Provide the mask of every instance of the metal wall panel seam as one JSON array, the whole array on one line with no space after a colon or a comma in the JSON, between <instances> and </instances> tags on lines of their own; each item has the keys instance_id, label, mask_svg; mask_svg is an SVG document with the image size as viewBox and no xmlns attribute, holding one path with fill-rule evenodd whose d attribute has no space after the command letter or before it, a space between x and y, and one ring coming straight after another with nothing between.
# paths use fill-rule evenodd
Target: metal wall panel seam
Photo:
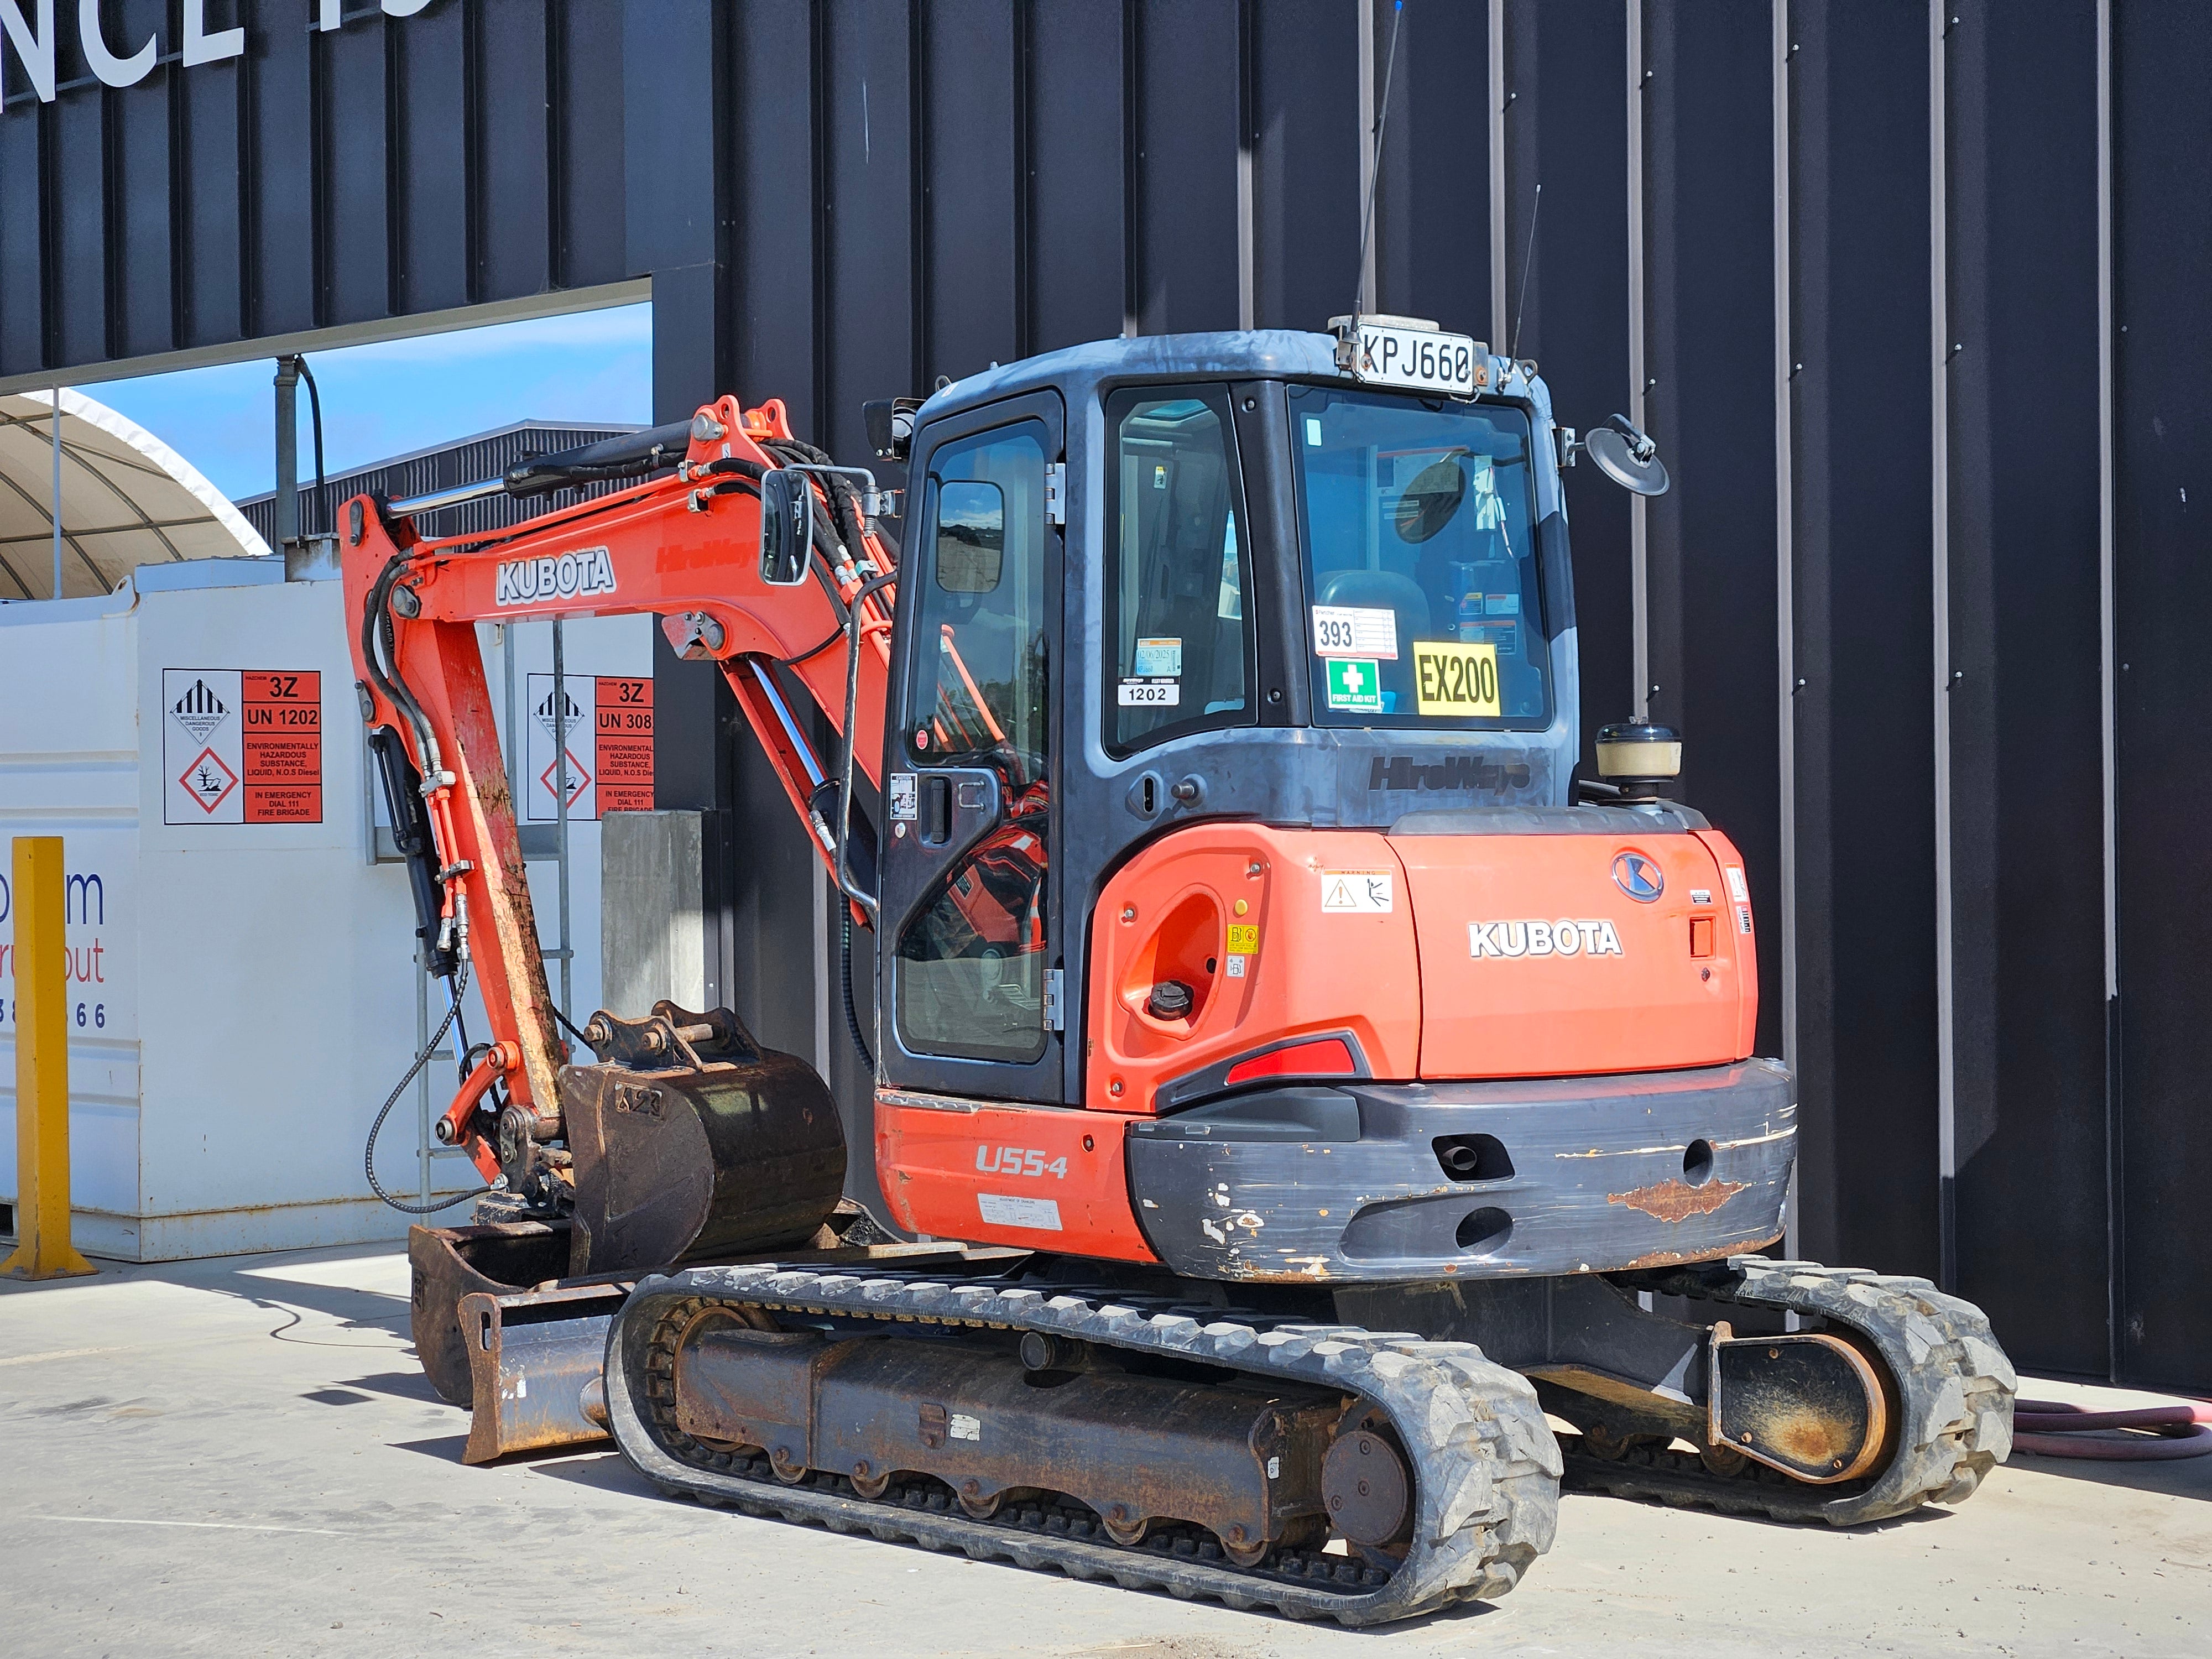
<instances>
[{"instance_id":1,"label":"metal wall panel seam","mask_svg":"<svg viewBox=\"0 0 2212 1659\"><path fill-rule=\"evenodd\" d=\"M910 2L907 10L908 137L909 246L909 384L917 387L933 386L934 340L930 319L930 264L934 246L933 215L930 209L928 167L933 136L928 83L928 45L921 6ZM822 426L814 441L826 447L832 443L832 403L825 402L817 416ZM868 126L863 103L864 160Z\"/></svg>"},{"instance_id":2,"label":"metal wall panel seam","mask_svg":"<svg viewBox=\"0 0 2212 1659\"><path fill-rule=\"evenodd\" d=\"M1254 32L1256 21L1250 0L1240 0L1238 43L1238 115L1237 192L1239 327L1249 331L1255 326L1257 240L1256 160L1257 124ZM1363 4L1359 45L1362 79L1362 124L1371 120L1371 12ZM1124 142L1135 143L1133 132Z\"/></svg>"},{"instance_id":3,"label":"metal wall panel seam","mask_svg":"<svg viewBox=\"0 0 2212 1659\"><path fill-rule=\"evenodd\" d=\"M1784 1061L1795 1076L1799 1068L1795 713L1793 427L1791 415L1791 246L1790 89L1790 0L1771 0L1771 143L1773 194L1773 284L1777 623L1780 878L1781 1028ZM1792 1163L1785 1218L1784 1251L1793 1257L1800 1254L1800 1177L1798 1163Z\"/></svg>"},{"instance_id":4,"label":"metal wall panel seam","mask_svg":"<svg viewBox=\"0 0 2212 1659\"><path fill-rule=\"evenodd\" d=\"M2117 1382L2123 1373L2123 1174L2118 1003L2119 996L2117 793L2117 615L2115 582L2116 433L2115 316L2113 224L2112 0L2097 0L2097 213L2100 646L2104 954L2106 1015L2106 1118L2108 1377Z\"/></svg>"},{"instance_id":5,"label":"metal wall panel seam","mask_svg":"<svg viewBox=\"0 0 2212 1659\"><path fill-rule=\"evenodd\" d=\"M1035 195L1035 68L1034 14L1031 7L1017 3L1012 15L1012 40L1013 169L1014 197L1012 255L1016 265L1013 289L1015 352L1023 359L1037 353Z\"/></svg>"},{"instance_id":6,"label":"metal wall panel seam","mask_svg":"<svg viewBox=\"0 0 2212 1659\"><path fill-rule=\"evenodd\" d=\"M1948 340L1946 72L1948 0L1929 0L1929 191L1931 377L1931 538L1936 994L1940 1279L1946 1291L1955 1287L1957 1274L1955 1224L1956 1133L1954 963L1949 702L1951 682L1949 573L1948 367L1953 355Z\"/></svg>"},{"instance_id":7,"label":"metal wall panel seam","mask_svg":"<svg viewBox=\"0 0 2212 1659\"><path fill-rule=\"evenodd\" d=\"M1122 154L1124 185L1122 197L1123 303L1122 337L1132 337L1137 335L1141 280L1141 169L1138 160L1141 131L1142 106L1139 61L1141 45L1138 0L1121 0L1123 26L1122 76L1123 107Z\"/></svg>"},{"instance_id":8,"label":"metal wall panel seam","mask_svg":"<svg viewBox=\"0 0 2212 1659\"><path fill-rule=\"evenodd\" d=\"M1504 14L1507 0L1488 0L1489 146L1488 149L1491 293L1491 337L1494 350L1507 349L1506 270L1506 217Z\"/></svg>"},{"instance_id":9,"label":"metal wall panel seam","mask_svg":"<svg viewBox=\"0 0 2212 1659\"><path fill-rule=\"evenodd\" d=\"M1625 0L1626 110L1626 201L1627 241L1629 419L1641 429L1646 421L1644 193L1645 190L1643 117L1644 57L1643 0ZM1634 681L1631 706L1638 720L1649 720L1650 691L1649 570L1648 566L1648 498L1634 494L1630 500L1632 588L1632 659Z\"/></svg>"},{"instance_id":10,"label":"metal wall panel seam","mask_svg":"<svg viewBox=\"0 0 2212 1659\"><path fill-rule=\"evenodd\" d=\"M1379 181L1376 167L1377 141L1375 0L1361 0L1358 14L1359 137L1359 177L1362 185L1362 208L1370 216L1378 211L1374 198ZM1379 257L1375 239L1366 234L1366 224L1362 222L1361 263L1358 275L1358 289L1352 311L1380 310L1376 277ZM1248 307L1243 327L1251 328L1251 313Z\"/></svg>"}]
</instances>

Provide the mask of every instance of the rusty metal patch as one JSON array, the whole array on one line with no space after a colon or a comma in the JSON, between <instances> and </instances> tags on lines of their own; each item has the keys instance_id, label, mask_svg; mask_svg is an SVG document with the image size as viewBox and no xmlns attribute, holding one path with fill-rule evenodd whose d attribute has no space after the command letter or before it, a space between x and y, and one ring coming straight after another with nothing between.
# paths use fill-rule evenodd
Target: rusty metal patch
<instances>
[{"instance_id":1,"label":"rusty metal patch","mask_svg":"<svg viewBox=\"0 0 2212 1659\"><path fill-rule=\"evenodd\" d=\"M1624 1205L1666 1223L1679 1223L1690 1217L1712 1214L1746 1188L1745 1183L1713 1180L1694 1186L1678 1177L1630 1191L1607 1194L1607 1203Z\"/></svg>"}]
</instances>

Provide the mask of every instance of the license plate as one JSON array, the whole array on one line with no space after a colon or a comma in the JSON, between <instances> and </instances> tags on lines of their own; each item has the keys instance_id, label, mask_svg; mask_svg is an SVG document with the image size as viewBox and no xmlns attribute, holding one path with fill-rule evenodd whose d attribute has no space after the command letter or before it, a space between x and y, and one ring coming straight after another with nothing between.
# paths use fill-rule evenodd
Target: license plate
<instances>
[{"instance_id":1,"label":"license plate","mask_svg":"<svg viewBox=\"0 0 2212 1659\"><path fill-rule=\"evenodd\" d=\"M1469 398L1488 384L1487 361L1470 336L1363 323L1358 326L1353 374L1365 384L1395 386Z\"/></svg>"}]
</instances>

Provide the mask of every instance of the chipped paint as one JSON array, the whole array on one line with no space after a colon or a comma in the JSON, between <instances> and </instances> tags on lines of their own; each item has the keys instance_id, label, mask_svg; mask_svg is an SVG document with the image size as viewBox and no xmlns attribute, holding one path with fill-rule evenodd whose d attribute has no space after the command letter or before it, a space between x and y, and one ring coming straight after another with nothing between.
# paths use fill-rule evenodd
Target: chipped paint
<instances>
[{"instance_id":1,"label":"chipped paint","mask_svg":"<svg viewBox=\"0 0 2212 1659\"><path fill-rule=\"evenodd\" d=\"M1656 1250L1638 1257L1625 1264L1624 1271L1630 1271L1686 1265L1700 1261L1720 1259L1745 1249L1741 1244L1726 1244L1707 1249L1689 1251Z\"/></svg>"},{"instance_id":2,"label":"chipped paint","mask_svg":"<svg viewBox=\"0 0 2212 1659\"><path fill-rule=\"evenodd\" d=\"M1667 1223L1678 1223L1689 1217L1711 1214L1747 1188L1745 1183L1713 1180L1695 1187L1678 1177L1622 1194L1607 1194L1607 1203L1623 1205Z\"/></svg>"},{"instance_id":3,"label":"chipped paint","mask_svg":"<svg viewBox=\"0 0 2212 1659\"><path fill-rule=\"evenodd\" d=\"M1732 1140L1716 1141L1711 1143L1717 1151L1731 1150L1765 1144L1794 1137L1796 1132L1793 1127L1763 1135Z\"/></svg>"}]
</instances>

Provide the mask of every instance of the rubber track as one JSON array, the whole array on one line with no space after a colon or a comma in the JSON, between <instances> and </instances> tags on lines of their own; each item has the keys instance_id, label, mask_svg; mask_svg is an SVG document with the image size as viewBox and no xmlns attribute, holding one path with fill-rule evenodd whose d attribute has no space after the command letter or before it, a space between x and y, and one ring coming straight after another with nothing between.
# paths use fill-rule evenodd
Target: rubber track
<instances>
[{"instance_id":1,"label":"rubber track","mask_svg":"<svg viewBox=\"0 0 2212 1659\"><path fill-rule=\"evenodd\" d=\"M640 1282L610 1333L606 1390L613 1437L632 1466L665 1491L782 1518L1120 1584L1354 1626L1389 1623L1510 1591L1553 1540L1561 1462L1531 1384L1468 1344L1305 1322L1108 1291L1049 1290L878 1270L823 1272L751 1266L698 1268ZM1413 1547L1381 1585L1306 1583L1267 1562L1249 1571L1138 1546L1086 1541L900 1504L860 1498L835 1476L793 1486L725 1472L732 1460L692 1442L675 1427L672 1367L675 1334L700 1309L715 1304L880 1321L1041 1331L1340 1391L1373 1402L1385 1412L1414 1462L1416 1517ZM1292 1556L1290 1565L1377 1576L1338 1557Z\"/></svg>"},{"instance_id":2,"label":"rubber track","mask_svg":"<svg viewBox=\"0 0 2212 1659\"><path fill-rule=\"evenodd\" d=\"M1753 1463L1733 1478L1713 1474L1695 1455L1639 1445L1615 1461L1569 1449L1565 1456L1568 1486L1668 1504L1846 1527L1886 1519L1927 1504L1963 1502L2010 1449L2017 1376L1978 1307L1940 1291L1928 1279L1752 1256L1736 1256L1717 1281L1691 1271L1648 1286L1657 1292L1708 1302L1792 1311L1856 1332L1877 1349L1899 1386L1900 1419L1893 1460L1877 1474L1835 1486L1808 1486Z\"/></svg>"}]
</instances>

